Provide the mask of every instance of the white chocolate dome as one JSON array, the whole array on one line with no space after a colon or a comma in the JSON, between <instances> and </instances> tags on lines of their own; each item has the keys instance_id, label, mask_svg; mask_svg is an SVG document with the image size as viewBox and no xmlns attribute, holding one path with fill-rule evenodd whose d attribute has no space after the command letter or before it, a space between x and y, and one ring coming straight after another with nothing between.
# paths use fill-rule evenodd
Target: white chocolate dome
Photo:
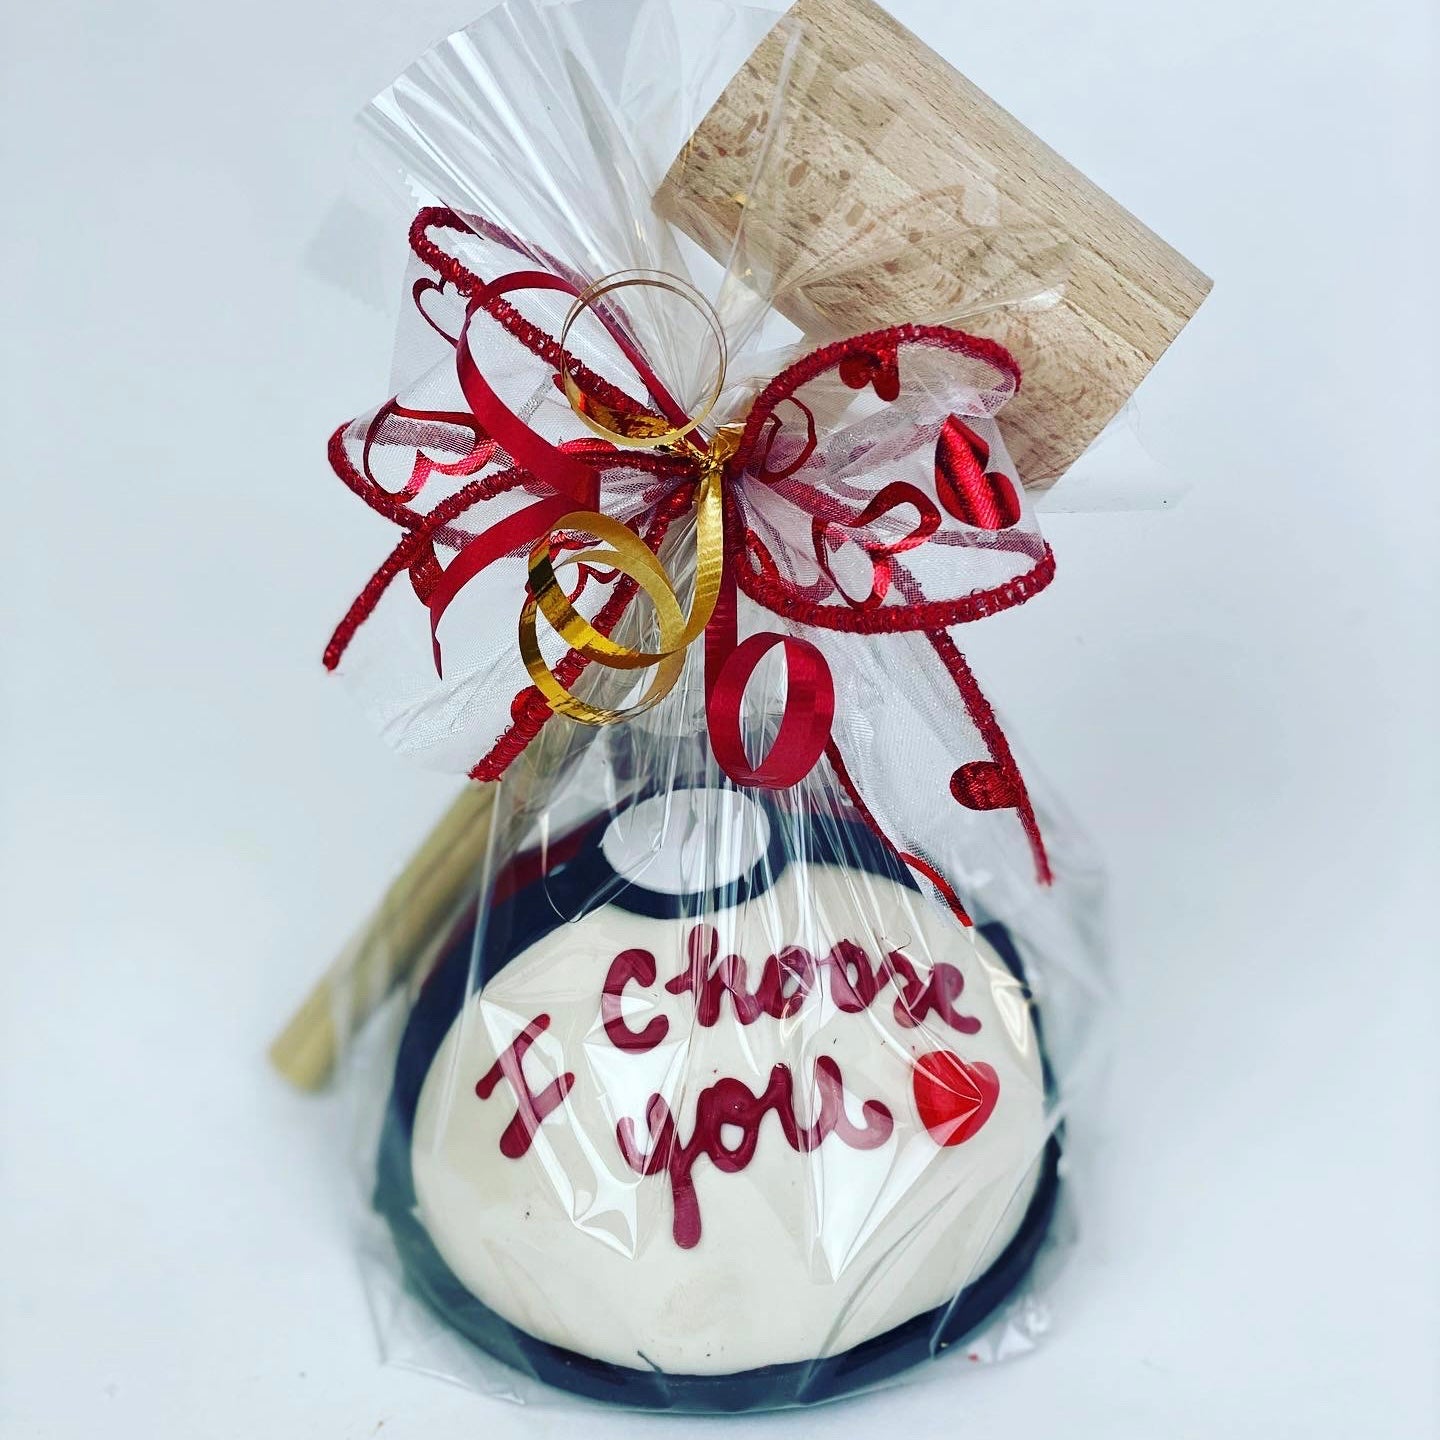
<instances>
[{"instance_id":1,"label":"white chocolate dome","mask_svg":"<svg viewBox=\"0 0 1440 1440\"><path fill-rule=\"evenodd\" d=\"M1042 1058L1023 987L993 948L911 889L861 870L789 863L761 896L698 921L650 918L610 905L554 930L506 965L458 1014L429 1068L416 1111L411 1160L420 1218L446 1264L487 1307L539 1339L615 1365L680 1374L722 1374L836 1354L949 1301L994 1262L1024 1220L1048 1134ZM540 1096L527 1125L516 1095Z\"/></svg>"}]
</instances>

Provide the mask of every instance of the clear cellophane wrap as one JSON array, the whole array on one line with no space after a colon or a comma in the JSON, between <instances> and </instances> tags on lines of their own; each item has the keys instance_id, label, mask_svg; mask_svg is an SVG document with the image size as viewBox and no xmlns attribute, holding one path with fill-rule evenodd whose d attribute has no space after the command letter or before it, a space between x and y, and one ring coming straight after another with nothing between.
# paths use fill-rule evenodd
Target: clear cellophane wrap
<instances>
[{"instance_id":1,"label":"clear cellophane wrap","mask_svg":"<svg viewBox=\"0 0 1440 1440\"><path fill-rule=\"evenodd\" d=\"M1082 838L1024 767L964 657L964 629L1045 589L1055 564L1004 442L1004 405L1024 380L1011 356L944 311L905 315L865 334L801 334L778 313L786 288L888 260L854 245L786 274L749 237L792 193L777 165L789 91L826 39L794 25L769 113L757 116L745 224L718 261L662 220L652 200L705 110L777 19L772 10L709 0L668 3L504 4L426 54L366 110L368 136L412 202L411 258L388 398L331 437L336 473L393 528L392 548L326 650L397 749L494 787L493 820L450 929L353 1053L349 1086L361 1103L366 1265L387 1355L510 1396L572 1394L640 1408L733 1411L814 1403L883 1383L948 1350L982 1362L1027 1350L1047 1327L1046 1283L1070 1230L1074 1093L1097 1054L1099 885ZM556 709L627 712L664 667L599 663L529 609L543 684L519 644L536 543L546 542L563 604L625 654L664 654L670 630L630 551L584 525L596 511L646 547L682 617L721 574L705 634L670 659L664 698L611 724L585 724ZM612 431L703 416L684 443L633 448L599 438L577 407ZM1065 281L1059 260L1043 287L987 296L987 306L1053 304ZM584 303L595 283L620 271L659 277Z\"/></svg>"}]
</instances>

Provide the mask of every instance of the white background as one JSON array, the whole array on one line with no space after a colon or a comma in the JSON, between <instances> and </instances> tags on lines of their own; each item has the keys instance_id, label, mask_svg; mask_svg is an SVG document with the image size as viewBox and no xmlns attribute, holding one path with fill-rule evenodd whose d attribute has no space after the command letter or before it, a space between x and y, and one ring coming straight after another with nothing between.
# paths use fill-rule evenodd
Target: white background
<instances>
[{"instance_id":1,"label":"white background","mask_svg":"<svg viewBox=\"0 0 1440 1440\"><path fill-rule=\"evenodd\" d=\"M383 393L389 321L315 268L351 156L353 111L428 42L470 18L470 0L8 1L3 34L3 595L3 1033L0 1037L0 1429L7 1438L665 1436L717 1426L512 1408L378 1363L347 1238L333 1105L293 1097L264 1068L266 1038L439 811L451 786L395 762L317 663L329 627L389 539L329 477L322 450L331 426ZM1141 1439L1235 1436L1417 1440L1440 1429L1437 951L1428 886L1436 870L1435 662L1436 452L1424 412L1435 404L1434 65L1424 0L1027 0L1015 5L889 0L898 15L1218 279L1215 296L1142 392L1146 441L1190 493L1164 513L1055 517L1060 577L1048 595L970 638L978 670L1105 851L1113 872L1114 965L1125 996L1086 1245L1060 1296L1053 1341L1033 1359L971 1375L945 1369L911 1388L816 1415L734 1423L736 1433Z\"/></svg>"}]
</instances>

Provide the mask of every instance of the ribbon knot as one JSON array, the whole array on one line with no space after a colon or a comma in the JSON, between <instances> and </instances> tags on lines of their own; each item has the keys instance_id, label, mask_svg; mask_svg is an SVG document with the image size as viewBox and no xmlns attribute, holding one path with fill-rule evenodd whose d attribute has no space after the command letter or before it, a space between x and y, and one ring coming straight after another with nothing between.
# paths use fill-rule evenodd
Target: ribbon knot
<instances>
[{"instance_id":1,"label":"ribbon knot","mask_svg":"<svg viewBox=\"0 0 1440 1440\"><path fill-rule=\"evenodd\" d=\"M519 646L528 674L554 710L587 725L604 725L630 720L659 703L678 681L689 646L702 636L714 616L722 587L724 559L724 488L726 467L738 444L739 430L724 429L703 446L686 438L657 448L689 462L693 470L696 535L696 578L689 617L684 615L675 584L655 553L628 527L599 511L577 510L560 517L532 548L528 563L528 592L519 621ZM651 601L659 627L659 647L652 651L622 644L597 629L577 611L556 574L558 566L601 565L634 582ZM655 673L641 699L624 710L597 706L576 696L559 681L542 656L536 630L537 611L576 653L606 668L630 672L653 667ZM609 548L589 548L556 560L553 538L560 533L592 534Z\"/></svg>"},{"instance_id":2,"label":"ribbon knot","mask_svg":"<svg viewBox=\"0 0 1440 1440\"><path fill-rule=\"evenodd\" d=\"M735 423L706 438L699 431L725 388L725 334L712 308L691 286L658 272L620 272L583 288L548 272L520 272L494 282L472 298L456 348L458 378L477 421L515 460L556 493L493 525L462 550L429 597L436 666L441 671L438 620L463 585L525 538L530 541L527 590L518 621L518 647L528 675L553 712L598 727L632 720L662 701L680 679L690 646L704 635L706 708L713 753L726 774L738 784L782 788L798 783L817 764L829 739L835 706L833 677L822 653L808 641L770 631L737 643L735 580L725 534L727 472L742 442L743 426ZM507 292L525 288L559 290L575 296L558 340L558 380L575 414L605 444L556 446L545 440L503 403L475 365L466 340L471 319ZM684 613L676 585L655 552L632 529L598 509L598 467L615 458L612 448L645 450L677 461L676 482L692 482L695 519L695 578L689 614ZM708 322L718 349L717 377L697 415L686 416L623 327L598 302L615 290L644 285L664 289L690 302ZM652 605L659 642L653 650L624 644L581 615L556 572L565 567L602 567L635 584ZM565 344L579 316L595 312L661 412L657 415L580 388ZM621 709L575 695L545 660L537 631L540 614L577 655L608 670L654 672L641 698ZM758 765L748 758L742 721L745 689L759 664L775 647L783 647L788 666L786 699L773 745ZM602 544L558 554L557 536L591 535ZM566 495L585 503L567 507Z\"/></svg>"}]
</instances>

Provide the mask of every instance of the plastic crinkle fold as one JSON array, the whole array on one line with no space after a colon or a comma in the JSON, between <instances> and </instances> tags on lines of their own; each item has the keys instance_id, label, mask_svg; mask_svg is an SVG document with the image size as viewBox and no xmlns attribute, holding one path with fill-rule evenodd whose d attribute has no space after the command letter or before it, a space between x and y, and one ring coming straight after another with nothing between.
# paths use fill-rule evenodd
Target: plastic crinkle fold
<instances>
[{"instance_id":1,"label":"plastic crinkle fold","mask_svg":"<svg viewBox=\"0 0 1440 1440\"><path fill-rule=\"evenodd\" d=\"M1005 440L1005 409L1025 380L1008 350L943 312L896 313L885 327L806 334L784 317L786 296L861 263L854 246L781 266L762 242L797 189L778 168L797 86L823 61L827 37L780 21L784 60L767 111L753 117L743 224L718 256L665 219L654 201L708 106L777 22L771 10L712 1L509 3L434 48L369 107L365 128L415 207L392 394L332 437L334 469L392 529L390 549L326 651L396 748L496 788L490 839L448 936L357 1054L353 1084L375 1103L364 1146L372 1281L388 1353L494 1391L532 1397L544 1386L631 1407L722 1413L816 1403L883 1383L949 1350L983 1361L1028 1348L1045 1327L1044 1281L1068 1234L1067 1113L1105 990L1095 948L1099 884L1082 840L1018 758L963 654L966 629L1041 592L1055 565ZM1005 214L977 183L964 208L928 220L1004 243ZM990 306L1053 304L1063 263L990 286ZM875 82L862 70L847 76L851 102Z\"/></svg>"}]
</instances>

